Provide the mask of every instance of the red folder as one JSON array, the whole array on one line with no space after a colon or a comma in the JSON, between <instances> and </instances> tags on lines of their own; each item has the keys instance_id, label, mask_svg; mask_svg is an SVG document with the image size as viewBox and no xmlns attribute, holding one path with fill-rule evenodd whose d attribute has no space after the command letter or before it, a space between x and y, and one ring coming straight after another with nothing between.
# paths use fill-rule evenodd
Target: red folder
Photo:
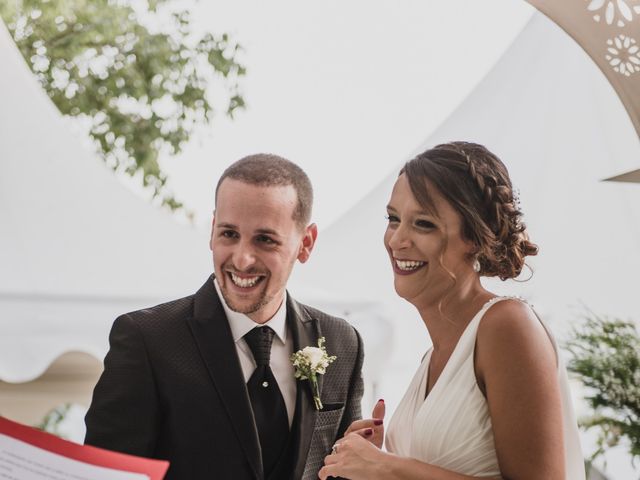
<instances>
[{"instance_id":1,"label":"red folder","mask_svg":"<svg viewBox=\"0 0 640 480\"><path fill-rule=\"evenodd\" d=\"M162 480L169 466L169 462L160 460L148 459L102 449L86 445L80 445L60 438L45 432L12 421L0 416L0 433L31 445L67 458L88 464L127 472L145 474L152 480Z\"/></svg>"}]
</instances>

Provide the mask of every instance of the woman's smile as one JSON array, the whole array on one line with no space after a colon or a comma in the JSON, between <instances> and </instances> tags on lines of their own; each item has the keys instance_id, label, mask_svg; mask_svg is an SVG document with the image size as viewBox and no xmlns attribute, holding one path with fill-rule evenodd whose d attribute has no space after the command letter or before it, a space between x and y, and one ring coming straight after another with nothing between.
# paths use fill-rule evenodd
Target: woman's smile
<instances>
[{"instance_id":1,"label":"woman's smile","mask_svg":"<svg viewBox=\"0 0 640 480\"><path fill-rule=\"evenodd\" d=\"M392 256L392 262L394 273L401 275L408 275L412 274L426 266L428 262L396 258Z\"/></svg>"}]
</instances>

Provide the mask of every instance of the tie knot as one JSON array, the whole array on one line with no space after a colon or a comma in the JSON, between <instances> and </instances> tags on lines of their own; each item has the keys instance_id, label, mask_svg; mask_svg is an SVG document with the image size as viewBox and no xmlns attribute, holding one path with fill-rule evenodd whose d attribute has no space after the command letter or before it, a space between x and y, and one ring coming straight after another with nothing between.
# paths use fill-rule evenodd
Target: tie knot
<instances>
[{"instance_id":1,"label":"tie knot","mask_svg":"<svg viewBox=\"0 0 640 480\"><path fill-rule=\"evenodd\" d=\"M270 353L273 339L275 332L270 327L266 326L267 327L256 327L249 331L244 337L248 345L251 350L257 365L268 366L270 361Z\"/></svg>"}]
</instances>

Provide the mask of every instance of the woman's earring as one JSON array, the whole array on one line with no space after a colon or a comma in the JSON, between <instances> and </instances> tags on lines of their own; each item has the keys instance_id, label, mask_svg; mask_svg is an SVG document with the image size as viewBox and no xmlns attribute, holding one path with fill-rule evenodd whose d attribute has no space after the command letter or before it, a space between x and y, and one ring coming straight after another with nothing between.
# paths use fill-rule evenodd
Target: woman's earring
<instances>
[{"instance_id":1,"label":"woman's earring","mask_svg":"<svg viewBox=\"0 0 640 480\"><path fill-rule=\"evenodd\" d=\"M472 269L473 267L474 272L479 273L481 269L481 266L479 261L477 257L474 258Z\"/></svg>"}]
</instances>

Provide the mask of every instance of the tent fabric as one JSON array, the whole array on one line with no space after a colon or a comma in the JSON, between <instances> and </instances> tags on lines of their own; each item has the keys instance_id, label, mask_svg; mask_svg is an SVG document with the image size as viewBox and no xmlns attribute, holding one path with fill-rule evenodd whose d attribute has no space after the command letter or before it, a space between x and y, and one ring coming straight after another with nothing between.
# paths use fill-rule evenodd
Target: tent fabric
<instances>
[{"instance_id":1,"label":"tent fabric","mask_svg":"<svg viewBox=\"0 0 640 480\"><path fill-rule=\"evenodd\" d=\"M610 181L636 183L640 183L640 169L639 169L617 175L611 177L604 180Z\"/></svg>"},{"instance_id":2,"label":"tent fabric","mask_svg":"<svg viewBox=\"0 0 640 480\"><path fill-rule=\"evenodd\" d=\"M527 0L533 5L548 16L568 33L587 53L602 71L618 94L629 114L638 135L640 134L640 7L635 0L619 0L615 1L595 0L588 2L581 0L566 0L561 2L550 0Z\"/></svg>"},{"instance_id":3,"label":"tent fabric","mask_svg":"<svg viewBox=\"0 0 640 480\"><path fill-rule=\"evenodd\" d=\"M126 189L95 154L83 146L83 140L70 132L68 126L29 70L4 25L0 21L0 63L4 66L0 79L0 91L6 92L0 111L0 329L0 381L21 382L37 378L56 357L69 350L86 352L101 360L106 352L108 331L117 314L191 293L196 290L212 269L206 234L175 222L169 213L155 208Z\"/></svg>"}]
</instances>

